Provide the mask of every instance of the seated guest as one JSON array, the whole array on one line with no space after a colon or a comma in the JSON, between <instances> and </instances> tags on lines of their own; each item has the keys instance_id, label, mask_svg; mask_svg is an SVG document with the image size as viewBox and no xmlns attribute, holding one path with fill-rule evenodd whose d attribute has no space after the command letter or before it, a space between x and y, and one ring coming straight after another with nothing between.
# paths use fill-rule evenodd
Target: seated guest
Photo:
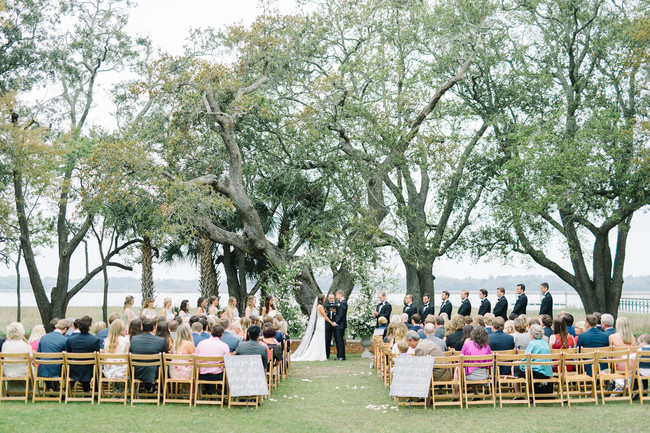
<instances>
[{"instance_id":1,"label":"seated guest","mask_svg":"<svg viewBox=\"0 0 650 433\"><path fill-rule=\"evenodd\" d=\"M184 323L178 326L177 331L177 337L174 343L173 353L179 355L190 355L196 353L196 350L189 325ZM170 370L169 373L171 378L176 379L189 379L191 375L191 366L170 366Z\"/></svg>"},{"instance_id":2,"label":"seated guest","mask_svg":"<svg viewBox=\"0 0 650 433\"><path fill-rule=\"evenodd\" d=\"M99 338L100 342L100 350L104 350L104 343L106 338L108 338L110 326L116 320L120 318L120 314L118 312L114 312L109 315L108 321L109 319L109 323L108 327L106 327L98 331L95 335Z\"/></svg>"},{"instance_id":3,"label":"seated guest","mask_svg":"<svg viewBox=\"0 0 650 433\"><path fill-rule=\"evenodd\" d=\"M410 329L411 329L412 325L409 320L409 315L406 313L401 313L400 315L400 319L401 323L403 323L407 326L407 330Z\"/></svg>"},{"instance_id":4,"label":"seated guest","mask_svg":"<svg viewBox=\"0 0 650 433\"><path fill-rule=\"evenodd\" d=\"M98 336L98 333L102 330L107 328L107 326L105 322L101 321L97 321L92 324L90 332L93 335Z\"/></svg>"},{"instance_id":5,"label":"seated guest","mask_svg":"<svg viewBox=\"0 0 650 433\"><path fill-rule=\"evenodd\" d=\"M382 342L387 343L392 342L394 338L394 333L398 326L399 322L392 322L388 324L385 335Z\"/></svg>"},{"instance_id":6,"label":"seated guest","mask_svg":"<svg viewBox=\"0 0 650 433\"><path fill-rule=\"evenodd\" d=\"M639 351L650 351L650 334L645 333L641 335L638 339L638 346L640 347ZM645 377L650 377L650 362L639 362L639 372L640 376ZM648 389L648 380L643 380L644 389Z\"/></svg>"},{"instance_id":7,"label":"seated guest","mask_svg":"<svg viewBox=\"0 0 650 433\"><path fill-rule=\"evenodd\" d=\"M612 315L607 313L606 313L601 316L601 326L603 331L608 337L616 333L616 329L614 327L614 319Z\"/></svg>"},{"instance_id":8,"label":"seated guest","mask_svg":"<svg viewBox=\"0 0 650 433\"><path fill-rule=\"evenodd\" d=\"M575 332L576 342L577 344L577 339L579 335L580 334L587 331L588 327L587 329L586 321L580 321L576 323L574 327Z\"/></svg>"},{"instance_id":9,"label":"seated guest","mask_svg":"<svg viewBox=\"0 0 650 433\"><path fill-rule=\"evenodd\" d=\"M266 370L268 365L268 353L266 348L258 342L261 330L259 326L253 325L248 328L247 340L239 343L235 352L236 355L255 355L257 354L261 355L264 369Z\"/></svg>"},{"instance_id":10,"label":"seated guest","mask_svg":"<svg viewBox=\"0 0 650 433\"><path fill-rule=\"evenodd\" d=\"M238 334L228 329L231 327L230 321L227 317L223 317L218 320L218 324L224 328L224 331L221 337L220 336L221 341L228 345L230 352L235 352L237 346L242 339ZM237 322L240 332L241 328Z\"/></svg>"},{"instance_id":11,"label":"seated guest","mask_svg":"<svg viewBox=\"0 0 650 433\"><path fill-rule=\"evenodd\" d=\"M616 332L609 335L609 345L621 348L626 348L635 347L636 341L628 320L626 317L619 317L616 322ZM634 367L635 353L631 353L628 364L628 370L631 371ZM625 362L616 363L616 370L621 371L625 371ZM604 320L601 319L605 334L607 335L607 331L614 328L604 324ZM624 384L622 380L621 380L619 388L622 388ZM603 318L606 316L604 313Z\"/></svg>"},{"instance_id":12,"label":"seated guest","mask_svg":"<svg viewBox=\"0 0 650 433\"><path fill-rule=\"evenodd\" d=\"M377 323L378 323L373 335L378 335L382 336L385 334L388 324L388 320L387 318L383 316L379 316L378 320L377 318Z\"/></svg>"},{"instance_id":13,"label":"seated guest","mask_svg":"<svg viewBox=\"0 0 650 433\"><path fill-rule=\"evenodd\" d=\"M45 328L42 324L38 324L33 327L28 341L33 351L37 350L40 339L46 334Z\"/></svg>"},{"instance_id":14,"label":"seated guest","mask_svg":"<svg viewBox=\"0 0 650 433\"><path fill-rule=\"evenodd\" d=\"M79 334L74 334L70 336L66 344L66 352L71 353L90 353L99 351L99 340L96 336L89 333L90 328L92 324L92 319L88 316L83 316L78 322ZM70 379L81 383L84 392L90 392L90 384L94 371L94 365L71 365L69 370L70 372Z\"/></svg>"},{"instance_id":15,"label":"seated guest","mask_svg":"<svg viewBox=\"0 0 650 433\"><path fill-rule=\"evenodd\" d=\"M543 328L544 334L545 337L550 338L551 335L553 335L553 319L548 314L544 314L540 316L539 321L540 319L540 324Z\"/></svg>"},{"instance_id":16,"label":"seated guest","mask_svg":"<svg viewBox=\"0 0 650 433\"><path fill-rule=\"evenodd\" d=\"M472 324L468 324L463 327L461 339L457 342L453 348L457 351L461 351L464 344L467 341L471 338L471 334L473 330L474 326L470 325Z\"/></svg>"},{"instance_id":17,"label":"seated guest","mask_svg":"<svg viewBox=\"0 0 650 433\"><path fill-rule=\"evenodd\" d=\"M146 318L142 320L142 334L131 337L130 346L130 353L135 354L153 354L168 353L168 349L167 344L164 338L154 335L154 321ZM134 378L140 380L145 384L145 388L147 392L155 392L154 385L158 376L158 366L136 366L134 369Z\"/></svg>"},{"instance_id":18,"label":"seated guest","mask_svg":"<svg viewBox=\"0 0 650 433\"><path fill-rule=\"evenodd\" d=\"M283 357L282 354L282 348L279 342L275 339L276 331L271 324L264 327L262 334L263 335L262 342L268 347L269 351L269 360L272 359L275 361L281 361Z\"/></svg>"},{"instance_id":19,"label":"seated guest","mask_svg":"<svg viewBox=\"0 0 650 433\"><path fill-rule=\"evenodd\" d=\"M11 354L30 353L32 352L30 344L25 341L25 331L22 323L17 322L13 322L6 327L6 339L3 344L1 349L2 353ZM28 363L22 364L5 364L3 368L3 374L6 379L14 377L19 377L26 376L28 371ZM26 391L24 383L9 380L6 386L7 391L12 392ZM5 384L0 384L0 386L5 386Z\"/></svg>"},{"instance_id":20,"label":"seated guest","mask_svg":"<svg viewBox=\"0 0 650 433\"><path fill-rule=\"evenodd\" d=\"M430 340L426 339L421 339L417 332L411 330L406 333L406 339L409 345L414 351L414 356L444 356L443 352L438 345Z\"/></svg>"},{"instance_id":21,"label":"seated guest","mask_svg":"<svg viewBox=\"0 0 650 433\"><path fill-rule=\"evenodd\" d=\"M504 325L504 333L514 336L515 335L514 320L510 320L510 319L506 321Z\"/></svg>"},{"instance_id":22,"label":"seated guest","mask_svg":"<svg viewBox=\"0 0 650 433\"><path fill-rule=\"evenodd\" d=\"M425 338L430 341L438 345L442 352L446 352L447 348L445 341L435 335L436 330L434 325L431 323L425 324L424 330Z\"/></svg>"},{"instance_id":23,"label":"seated guest","mask_svg":"<svg viewBox=\"0 0 650 433\"><path fill-rule=\"evenodd\" d=\"M514 326L515 332L514 336L515 348L518 350L525 350L525 349L530 341L530 335L527 329L527 321L520 316L514 320Z\"/></svg>"},{"instance_id":24,"label":"seated guest","mask_svg":"<svg viewBox=\"0 0 650 433\"><path fill-rule=\"evenodd\" d=\"M514 337L503 332L504 328L505 322L502 317L494 317L493 324L493 333L489 335L489 339L491 350L495 352L507 350L511 350L515 348Z\"/></svg>"},{"instance_id":25,"label":"seated guest","mask_svg":"<svg viewBox=\"0 0 650 433\"><path fill-rule=\"evenodd\" d=\"M192 332L192 337L194 342L195 348L199 343L199 342L205 339L202 334L203 330L203 326L200 321L196 320L191 326Z\"/></svg>"},{"instance_id":26,"label":"seated guest","mask_svg":"<svg viewBox=\"0 0 650 433\"><path fill-rule=\"evenodd\" d=\"M602 332L603 331L601 323L602 313L598 312L593 312L593 314L596 318L597 322L596 329Z\"/></svg>"},{"instance_id":27,"label":"seated guest","mask_svg":"<svg viewBox=\"0 0 650 433\"><path fill-rule=\"evenodd\" d=\"M579 347L596 348L609 346L609 337L603 332L598 330L597 326L598 324L598 319L593 315L586 315L586 321L587 331L580 333L578 336L576 345ZM585 365L585 373L591 376L592 372L591 365Z\"/></svg>"},{"instance_id":28,"label":"seated guest","mask_svg":"<svg viewBox=\"0 0 650 433\"><path fill-rule=\"evenodd\" d=\"M66 319L56 320L55 329L51 332L45 335L40 339L37 351L44 353L59 353L65 351L66 344L68 339L65 335L69 327L69 323ZM38 365L38 375L42 377L61 377L61 365ZM55 390L57 383L49 381L45 383L48 390Z\"/></svg>"},{"instance_id":29,"label":"seated guest","mask_svg":"<svg viewBox=\"0 0 650 433\"><path fill-rule=\"evenodd\" d=\"M492 352L496 352L510 350L514 349L514 337L503 332L505 322L503 318L501 316L493 318L493 333L489 335L489 341ZM502 375L511 375L510 367L500 367L499 373Z\"/></svg>"},{"instance_id":30,"label":"seated guest","mask_svg":"<svg viewBox=\"0 0 650 433\"><path fill-rule=\"evenodd\" d=\"M416 313L412 315L411 320L411 325L410 330L412 330L416 332L418 332L422 330L422 325L421 327L422 320L420 315Z\"/></svg>"},{"instance_id":31,"label":"seated guest","mask_svg":"<svg viewBox=\"0 0 650 433\"><path fill-rule=\"evenodd\" d=\"M496 316L492 313L486 313L484 316L486 330L490 335L493 331L493 322ZM505 319L504 322L505 324Z\"/></svg>"},{"instance_id":32,"label":"seated guest","mask_svg":"<svg viewBox=\"0 0 650 433\"><path fill-rule=\"evenodd\" d=\"M530 341L526 348L526 354L551 354L549 344L543 341L544 332L541 326L537 324L532 324L530 327ZM545 379L550 378L553 374L552 367L549 365L532 365L532 374L534 379ZM524 366L514 369L513 373L515 376L520 378L525 377ZM546 393L552 392L552 384L547 384L551 387L546 386L539 392ZM536 361L535 357L531 355L531 360ZM515 386L515 391L519 392L518 386ZM543 359L536 359L542 361L547 361Z\"/></svg>"},{"instance_id":33,"label":"seated guest","mask_svg":"<svg viewBox=\"0 0 650 433\"><path fill-rule=\"evenodd\" d=\"M241 330L242 334L241 335L242 339L246 339L248 334L248 329L252 324L252 323L251 319L247 317L242 317L244 318L240 318L239 323Z\"/></svg>"},{"instance_id":34,"label":"seated guest","mask_svg":"<svg viewBox=\"0 0 650 433\"><path fill-rule=\"evenodd\" d=\"M230 350L227 344L220 340L224 332L224 327L218 323L211 328L211 337L200 342L196 349L196 355L215 357L225 357L230 355ZM199 378L202 380L217 381L223 380L223 367L201 367L199 371ZM207 393L210 393L214 391L214 386L205 386L203 390Z\"/></svg>"},{"instance_id":35,"label":"seated guest","mask_svg":"<svg viewBox=\"0 0 650 433\"><path fill-rule=\"evenodd\" d=\"M472 325L474 321L471 316L464 316L464 324L467 325Z\"/></svg>"},{"instance_id":36,"label":"seated guest","mask_svg":"<svg viewBox=\"0 0 650 433\"><path fill-rule=\"evenodd\" d=\"M129 338L130 339L142 333L142 320L137 318L132 320L129 324L128 332Z\"/></svg>"},{"instance_id":37,"label":"seated guest","mask_svg":"<svg viewBox=\"0 0 650 433\"><path fill-rule=\"evenodd\" d=\"M129 351L129 340L125 335L125 324L119 317L113 320L109 328L109 333L104 346L104 352L107 354L127 354ZM103 365L103 373L105 377L112 379L124 379L126 375L127 365Z\"/></svg>"},{"instance_id":38,"label":"seated guest","mask_svg":"<svg viewBox=\"0 0 650 433\"><path fill-rule=\"evenodd\" d=\"M406 339L402 339L395 345L397 348L397 352L398 356L410 356L414 354L408 351L412 351L411 347Z\"/></svg>"},{"instance_id":39,"label":"seated guest","mask_svg":"<svg viewBox=\"0 0 650 433\"><path fill-rule=\"evenodd\" d=\"M470 356L483 355L491 355L492 353L489 344L489 337L485 328L478 326L472 328L472 331L470 337L463 345L461 352L462 355ZM485 367L465 367L465 372L467 380L486 380L489 376L489 369ZM467 361L470 362L481 362L479 361Z\"/></svg>"},{"instance_id":40,"label":"seated guest","mask_svg":"<svg viewBox=\"0 0 650 433\"><path fill-rule=\"evenodd\" d=\"M564 312L560 314L563 318L566 324L567 332L574 337L576 337L576 333L574 325L574 318L571 314L567 312Z\"/></svg>"},{"instance_id":41,"label":"seated guest","mask_svg":"<svg viewBox=\"0 0 650 433\"><path fill-rule=\"evenodd\" d=\"M441 338L439 339L444 339L446 331L445 328L445 318L442 316L436 316L435 319L435 325L436 331L435 333L436 337Z\"/></svg>"},{"instance_id":42,"label":"seated guest","mask_svg":"<svg viewBox=\"0 0 650 433\"><path fill-rule=\"evenodd\" d=\"M155 335L164 338L166 342L168 348L168 352L171 352L173 347L173 342L166 320L158 321L158 324L155 329Z\"/></svg>"},{"instance_id":43,"label":"seated guest","mask_svg":"<svg viewBox=\"0 0 650 433\"><path fill-rule=\"evenodd\" d=\"M202 324L202 328L201 337L204 339L210 338L210 334L206 331L208 331L208 321L207 317L203 316L199 318L199 322Z\"/></svg>"},{"instance_id":44,"label":"seated guest","mask_svg":"<svg viewBox=\"0 0 650 433\"><path fill-rule=\"evenodd\" d=\"M393 333L393 338L389 345L391 349L393 354L398 354L398 350L396 346L397 342L405 339L406 333L409 331L404 323L398 323Z\"/></svg>"},{"instance_id":45,"label":"seated guest","mask_svg":"<svg viewBox=\"0 0 650 433\"><path fill-rule=\"evenodd\" d=\"M168 323L168 327L169 333L173 341L174 340L175 341L177 334L177 330L180 324L178 320L173 319L166 322Z\"/></svg>"},{"instance_id":46,"label":"seated guest","mask_svg":"<svg viewBox=\"0 0 650 433\"><path fill-rule=\"evenodd\" d=\"M451 320L449 326L448 332L445 338L447 348L455 348L460 341L462 349L462 336L463 328L465 325L464 316L456 315Z\"/></svg>"},{"instance_id":47,"label":"seated guest","mask_svg":"<svg viewBox=\"0 0 650 433\"><path fill-rule=\"evenodd\" d=\"M563 316L557 315L553 320L553 334L549 338L549 346L553 349L562 349L575 347L576 343L575 338L569 334L566 328L566 322Z\"/></svg>"}]
</instances>

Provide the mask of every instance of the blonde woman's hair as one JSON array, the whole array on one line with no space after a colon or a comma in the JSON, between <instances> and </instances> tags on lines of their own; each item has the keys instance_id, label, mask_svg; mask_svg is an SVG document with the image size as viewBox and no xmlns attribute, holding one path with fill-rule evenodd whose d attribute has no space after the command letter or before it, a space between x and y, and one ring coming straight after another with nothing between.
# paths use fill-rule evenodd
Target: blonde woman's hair
<instances>
[{"instance_id":1,"label":"blonde woman's hair","mask_svg":"<svg viewBox=\"0 0 650 433\"><path fill-rule=\"evenodd\" d=\"M40 324L33 326L31 333L30 334L29 343L40 340L40 338L46 334L46 331L44 325Z\"/></svg>"},{"instance_id":2,"label":"blonde woman's hair","mask_svg":"<svg viewBox=\"0 0 650 433\"><path fill-rule=\"evenodd\" d=\"M402 322L401 317L400 315L392 315L390 318L390 322L388 323L400 323Z\"/></svg>"},{"instance_id":3,"label":"blonde woman's hair","mask_svg":"<svg viewBox=\"0 0 650 433\"><path fill-rule=\"evenodd\" d=\"M393 334L395 341L405 339L408 330L407 326L403 323L399 323L401 324L397 324L396 328L393 332Z\"/></svg>"},{"instance_id":4,"label":"blonde woman's hair","mask_svg":"<svg viewBox=\"0 0 650 433\"><path fill-rule=\"evenodd\" d=\"M456 315L452 317L452 318L449 325L448 332L450 334L458 330L462 330L465 325L465 320L464 316L458 315Z\"/></svg>"},{"instance_id":5,"label":"blonde woman's hair","mask_svg":"<svg viewBox=\"0 0 650 433\"><path fill-rule=\"evenodd\" d=\"M96 335L101 330L106 328L107 327L105 322L101 321L98 321L93 324L91 328L91 334Z\"/></svg>"},{"instance_id":6,"label":"blonde woman's hair","mask_svg":"<svg viewBox=\"0 0 650 433\"><path fill-rule=\"evenodd\" d=\"M11 322L6 328L6 336L7 340L23 340L25 335L25 331L22 323L18 322Z\"/></svg>"},{"instance_id":7,"label":"blonde woman's hair","mask_svg":"<svg viewBox=\"0 0 650 433\"><path fill-rule=\"evenodd\" d=\"M247 307L252 308L250 309L254 308L255 304L255 297L253 296L249 296L246 303Z\"/></svg>"},{"instance_id":8,"label":"blonde woman's hair","mask_svg":"<svg viewBox=\"0 0 650 433\"><path fill-rule=\"evenodd\" d=\"M191 329L187 323L184 323L178 326L176 337L174 345L174 352L179 354L180 350L180 346L183 341L188 341L193 342Z\"/></svg>"},{"instance_id":9,"label":"blonde woman's hair","mask_svg":"<svg viewBox=\"0 0 650 433\"><path fill-rule=\"evenodd\" d=\"M616 333L620 334L623 341L626 345L635 345L635 338L630 326L628 319L625 317L619 317L616 321Z\"/></svg>"},{"instance_id":10,"label":"blonde woman's hair","mask_svg":"<svg viewBox=\"0 0 650 433\"><path fill-rule=\"evenodd\" d=\"M163 303L163 307L166 307L168 303L171 303L172 302L171 298L167 297L165 297Z\"/></svg>"},{"instance_id":11,"label":"blonde woman's hair","mask_svg":"<svg viewBox=\"0 0 650 433\"><path fill-rule=\"evenodd\" d=\"M115 319L109 328L109 333L107 338L108 344L105 343L105 347L107 347L107 353L110 354L115 352L119 343L119 337L124 336L125 332L125 326L124 322L120 319Z\"/></svg>"},{"instance_id":12,"label":"blonde woman's hair","mask_svg":"<svg viewBox=\"0 0 650 433\"><path fill-rule=\"evenodd\" d=\"M246 334L248 329L251 325L252 322L251 322L250 318L244 317L243 316L240 320L240 325L245 336Z\"/></svg>"},{"instance_id":13,"label":"blonde woman's hair","mask_svg":"<svg viewBox=\"0 0 650 433\"><path fill-rule=\"evenodd\" d=\"M130 295L125 298L124 305L123 309L125 309L131 305L134 301L134 297Z\"/></svg>"},{"instance_id":14,"label":"blonde woman's hair","mask_svg":"<svg viewBox=\"0 0 650 433\"><path fill-rule=\"evenodd\" d=\"M236 298L231 296L228 300L228 307L233 308L235 307Z\"/></svg>"}]
</instances>

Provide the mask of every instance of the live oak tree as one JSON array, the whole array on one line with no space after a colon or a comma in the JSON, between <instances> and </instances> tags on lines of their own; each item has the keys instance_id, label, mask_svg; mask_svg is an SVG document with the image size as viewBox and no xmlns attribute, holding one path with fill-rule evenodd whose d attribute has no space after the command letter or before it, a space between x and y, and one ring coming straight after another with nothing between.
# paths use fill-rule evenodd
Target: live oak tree
<instances>
[{"instance_id":1,"label":"live oak tree","mask_svg":"<svg viewBox=\"0 0 650 433\"><path fill-rule=\"evenodd\" d=\"M29 64L29 71L42 80L36 83L42 86L52 85L60 90L60 96L41 106L41 110L28 112L31 119L39 119L50 126L46 134L41 132L40 145L44 149L38 156L31 154L38 146L29 147L29 152L14 155L14 159L7 159L11 172L15 211L24 260L42 320L47 327L52 317L64 317L68 303L90 280L107 266L128 267L111 259L128 247L127 242L108 251L102 264L87 271L80 281L70 287L70 267L73 254L84 240L95 216L80 207L81 199L78 176L80 164L92 154L94 145L92 135L86 135L88 118L93 104L97 82L103 71L121 66L131 53L130 40L123 32L126 21L126 10L122 7L124 2L99 0L92 2L63 2L52 5L45 3L40 12L52 13L41 18L48 32L36 40L42 43L35 48L40 55L38 60ZM48 228L58 248L56 284L48 297L40 275L36 250L38 246L35 234ZM54 216L45 215L43 219L25 211L40 197L27 187L34 184L38 178L46 188L41 205L45 209L55 208ZM52 15L74 22L73 26L65 27ZM24 164L28 159L40 166L38 171Z\"/></svg>"},{"instance_id":2,"label":"live oak tree","mask_svg":"<svg viewBox=\"0 0 650 433\"><path fill-rule=\"evenodd\" d=\"M512 20L509 56L495 68L511 78L491 80L488 74L477 77L475 89L468 89L477 110L498 120L495 132L501 151L500 182L490 200L492 224L483 232L490 234L482 240L484 248L524 254L554 273L578 292L586 312L601 311L616 315L622 290L627 241L633 215L650 203L650 169L647 145L647 132L641 127L647 119L647 59L630 60L636 43L629 31L647 15L647 2L632 2L619 5L599 0L576 2L554 0L529 3L510 2L509 16ZM551 253L557 238L570 265L569 269L562 265ZM503 99L511 98L513 104L493 103L499 96ZM519 99L512 95L518 92L528 97ZM613 248L609 245L614 238L616 243Z\"/></svg>"}]
</instances>

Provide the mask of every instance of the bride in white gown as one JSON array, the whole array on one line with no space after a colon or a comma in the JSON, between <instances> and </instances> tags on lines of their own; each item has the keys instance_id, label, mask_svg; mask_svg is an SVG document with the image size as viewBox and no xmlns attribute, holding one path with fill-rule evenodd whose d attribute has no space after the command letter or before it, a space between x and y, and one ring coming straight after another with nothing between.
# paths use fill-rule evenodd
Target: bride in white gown
<instances>
[{"instance_id":1,"label":"bride in white gown","mask_svg":"<svg viewBox=\"0 0 650 433\"><path fill-rule=\"evenodd\" d=\"M312 361L326 361L325 321L334 324L327 316L323 305L325 298L324 294L319 294L314 303L307 328L299 346L291 356L291 362Z\"/></svg>"}]
</instances>

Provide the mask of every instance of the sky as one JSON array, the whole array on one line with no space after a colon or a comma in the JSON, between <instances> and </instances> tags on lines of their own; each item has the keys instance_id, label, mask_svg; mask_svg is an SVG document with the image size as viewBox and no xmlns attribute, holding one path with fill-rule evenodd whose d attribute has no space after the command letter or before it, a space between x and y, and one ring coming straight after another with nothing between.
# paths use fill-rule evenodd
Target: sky
<instances>
[{"instance_id":1,"label":"sky","mask_svg":"<svg viewBox=\"0 0 650 433\"><path fill-rule=\"evenodd\" d=\"M248 24L261 12L258 0L186 0L182 2L170 0L139 0L135 9L131 12L127 32L134 36L148 36L158 48L173 54L181 54L185 38L191 29L211 26L217 28L237 22ZM469 259L441 259L436 262L434 274L460 278L471 277L484 278L501 275L532 275L549 274L550 272L526 259L514 257L509 264L504 264L499 261L482 261L475 263ZM647 248L650 243L650 212L637 212L633 220L628 243L625 275L649 275ZM198 279L198 273L194 266L181 263L173 265L155 265L155 279ZM56 275L56 261L50 258L57 255L54 249L41 249L39 263L42 277ZM73 257L71 275L72 279L81 277L85 268L83 251L80 247ZM295 4L293 0L281 0L273 3L285 14L294 10ZM98 104L93 119L106 119L108 114L114 110L104 104ZM110 276L138 276L139 270L136 265L134 273L111 268ZM89 244L91 266L100 262L95 245ZM554 248L557 252L551 256L569 269L568 260L559 252L560 248ZM404 274L403 267L395 257L389 260L396 273ZM0 267L0 275L15 275L13 268ZM612 237L612 249L616 240ZM26 276L26 269L21 272Z\"/></svg>"}]
</instances>

